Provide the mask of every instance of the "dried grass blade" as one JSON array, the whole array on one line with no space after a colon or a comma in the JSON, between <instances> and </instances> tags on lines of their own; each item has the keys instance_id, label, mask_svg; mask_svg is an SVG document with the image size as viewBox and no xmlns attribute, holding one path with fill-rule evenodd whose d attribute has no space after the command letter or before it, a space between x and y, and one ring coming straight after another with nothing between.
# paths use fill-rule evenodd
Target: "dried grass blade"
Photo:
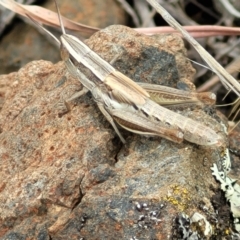
<instances>
[{"instance_id":1,"label":"dried grass blade","mask_svg":"<svg viewBox=\"0 0 240 240\"><path fill-rule=\"evenodd\" d=\"M190 34L165 10L160 4L158 4L156 0L147 0L147 1L151 6L155 8L158 13L174 28L180 32L184 37L196 50L204 60L209 66L214 73L216 73L225 87L232 90L240 97L240 85L238 81L234 78L216 61L192 36L188 35Z\"/></svg>"},{"instance_id":2,"label":"dried grass blade","mask_svg":"<svg viewBox=\"0 0 240 240\"><path fill-rule=\"evenodd\" d=\"M26 5L18 3L12 0L0 0L0 4L6 8L21 15L26 17L31 16L32 18L33 19L46 25L52 26L54 27L59 26L58 17L56 13L47 9L38 6L32 5ZM65 28L69 29L70 30L80 31L86 33L90 35L98 31L99 30L98 28L94 28L86 25L80 24L63 17L63 21Z\"/></svg>"},{"instance_id":3,"label":"dried grass blade","mask_svg":"<svg viewBox=\"0 0 240 240\"><path fill-rule=\"evenodd\" d=\"M203 37L220 36L236 36L240 35L240 28L238 27L233 27L217 26L209 25L205 25L203 26L183 26L184 29L190 33L192 37L199 38ZM182 36L182 34L178 32L180 31L175 30L171 27L163 26L159 27L139 28L137 28L133 29L138 32L143 33L147 35L151 35L161 33L174 33L178 34Z\"/></svg>"}]
</instances>

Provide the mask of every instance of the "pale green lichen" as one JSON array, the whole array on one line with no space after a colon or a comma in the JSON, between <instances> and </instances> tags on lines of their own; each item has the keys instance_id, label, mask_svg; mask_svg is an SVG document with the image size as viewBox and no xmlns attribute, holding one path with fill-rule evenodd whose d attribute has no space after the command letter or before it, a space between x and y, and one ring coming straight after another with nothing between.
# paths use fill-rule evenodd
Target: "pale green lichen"
<instances>
[{"instance_id":1,"label":"pale green lichen","mask_svg":"<svg viewBox=\"0 0 240 240\"><path fill-rule=\"evenodd\" d=\"M221 165L222 171L219 171L219 170L216 164L215 163L211 169L212 171L212 175L215 176L216 180L220 182L221 186L221 190L225 192L225 197L230 204L231 212L234 219L235 230L239 232L240 232L240 220L239 222L240 216L240 186L236 183L237 181L227 176L228 173L231 169L231 162L230 157L229 150L230 149L226 148L222 151L221 156Z\"/></svg>"}]
</instances>

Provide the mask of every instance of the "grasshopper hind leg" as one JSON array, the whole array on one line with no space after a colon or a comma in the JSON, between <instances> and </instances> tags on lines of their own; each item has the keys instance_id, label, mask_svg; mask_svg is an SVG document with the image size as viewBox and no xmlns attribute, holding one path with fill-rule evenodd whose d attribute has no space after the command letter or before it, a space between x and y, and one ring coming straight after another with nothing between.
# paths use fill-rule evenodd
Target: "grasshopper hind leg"
<instances>
[{"instance_id":1,"label":"grasshopper hind leg","mask_svg":"<svg viewBox=\"0 0 240 240\"><path fill-rule=\"evenodd\" d=\"M100 110L105 117L112 126L122 142L124 145L126 142L126 141L121 134L118 129L115 123L114 122L113 118L111 116L105 109L103 105L99 103L97 103L98 106Z\"/></svg>"},{"instance_id":2,"label":"grasshopper hind leg","mask_svg":"<svg viewBox=\"0 0 240 240\"><path fill-rule=\"evenodd\" d=\"M110 111L115 121L122 127L127 130L131 132L136 133L141 135L156 136L162 137L174 142L179 143L181 143L183 140L184 135L183 135L182 131L175 128L170 128L159 122L156 125L156 122L150 120L145 117L135 113L126 111L127 110L119 110L121 109Z\"/></svg>"}]
</instances>

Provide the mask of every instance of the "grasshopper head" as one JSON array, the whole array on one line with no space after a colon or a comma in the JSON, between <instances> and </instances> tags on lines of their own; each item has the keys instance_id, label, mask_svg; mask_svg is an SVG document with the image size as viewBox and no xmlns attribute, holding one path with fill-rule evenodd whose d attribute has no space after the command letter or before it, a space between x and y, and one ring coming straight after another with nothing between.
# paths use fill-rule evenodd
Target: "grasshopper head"
<instances>
[{"instance_id":1,"label":"grasshopper head","mask_svg":"<svg viewBox=\"0 0 240 240\"><path fill-rule=\"evenodd\" d=\"M61 40L60 49L60 53L61 57L64 62L68 61L70 57L68 50L66 48L62 43L62 42Z\"/></svg>"}]
</instances>

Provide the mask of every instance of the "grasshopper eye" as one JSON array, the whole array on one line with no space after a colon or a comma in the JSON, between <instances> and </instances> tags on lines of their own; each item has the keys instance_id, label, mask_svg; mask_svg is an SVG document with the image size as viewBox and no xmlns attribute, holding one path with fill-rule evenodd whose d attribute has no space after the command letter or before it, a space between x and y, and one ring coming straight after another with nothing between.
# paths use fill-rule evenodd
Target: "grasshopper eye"
<instances>
[{"instance_id":1,"label":"grasshopper eye","mask_svg":"<svg viewBox=\"0 0 240 240\"><path fill-rule=\"evenodd\" d=\"M65 47L61 44L60 49L60 53L62 60L66 62L68 59L69 61L70 56L69 53Z\"/></svg>"}]
</instances>

